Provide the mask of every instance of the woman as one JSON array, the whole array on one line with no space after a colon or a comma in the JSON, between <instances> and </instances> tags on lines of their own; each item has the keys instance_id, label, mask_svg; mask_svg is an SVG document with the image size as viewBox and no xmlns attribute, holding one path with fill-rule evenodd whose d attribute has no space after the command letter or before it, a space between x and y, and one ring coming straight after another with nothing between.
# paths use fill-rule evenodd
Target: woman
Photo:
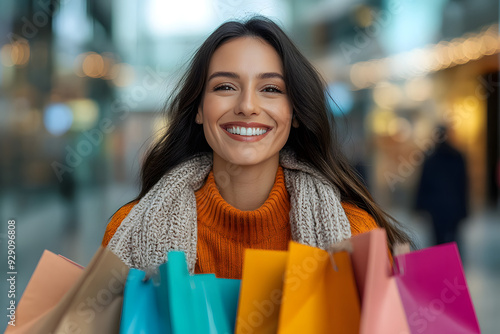
<instances>
[{"instance_id":1,"label":"woman","mask_svg":"<svg viewBox=\"0 0 500 334\"><path fill-rule=\"evenodd\" d=\"M243 22L226 22L214 31L197 51L167 111L168 127L164 135L150 150L142 166L142 189L136 199L117 211L108 225L103 242L128 265L146 270L154 268L165 261L169 249L184 249L191 273L215 273L218 277L241 278L244 248L286 250L290 240L325 249L331 244L380 226L386 229L390 244L407 241L407 237L375 203L346 160L334 135L335 126L332 113L327 110L324 81L309 62L275 23L264 17L255 17Z\"/></svg>"}]
</instances>

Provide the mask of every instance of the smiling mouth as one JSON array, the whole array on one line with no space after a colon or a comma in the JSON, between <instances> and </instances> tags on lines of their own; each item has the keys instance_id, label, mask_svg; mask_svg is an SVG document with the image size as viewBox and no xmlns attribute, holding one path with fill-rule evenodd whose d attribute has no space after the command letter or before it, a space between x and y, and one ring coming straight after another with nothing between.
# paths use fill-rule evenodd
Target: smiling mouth
<instances>
[{"instance_id":1,"label":"smiling mouth","mask_svg":"<svg viewBox=\"0 0 500 334\"><path fill-rule=\"evenodd\" d=\"M268 129L263 128L254 128L256 129L260 129L260 131L255 130L255 134L252 128L252 130L250 134L241 134L242 132L240 128L240 130L236 129L236 133L232 133L233 129L233 127L225 128L221 126L225 133L234 140L240 141L243 142L249 142L247 143L259 141L265 137L271 132L272 128Z\"/></svg>"},{"instance_id":2,"label":"smiling mouth","mask_svg":"<svg viewBox=\"0 0 500 334\"><path fill-rule=\"evenodd\" d=\"M264 134L270 131L273 128L263 126L257 127L245 127L235 126L229 125L231 126L221 126L225 131L233 135L235 135L245 137L250 137L259 136Z\"/></svg>"},{"instance_id":3,"label":"smiling mouth","mask_svg":"<svg viewBox=\"0 0 500 334\"><path fill-rule=\"evenodd\" d=\"M249 129L236 129L231 127L224 129L228 132L234 135L242 136L245 137L249 137L258 136L266 133L270 130L268 129L259 128Z\"/></svg>"}]
</instances>

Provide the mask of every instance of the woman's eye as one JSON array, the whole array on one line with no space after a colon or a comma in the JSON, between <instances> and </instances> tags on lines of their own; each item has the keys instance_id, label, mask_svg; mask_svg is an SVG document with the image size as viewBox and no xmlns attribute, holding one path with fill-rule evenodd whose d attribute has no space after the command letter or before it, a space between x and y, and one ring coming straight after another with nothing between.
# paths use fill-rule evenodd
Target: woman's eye
<instances>
[{"instance_id":1,"label":"woman's eye","mask_svg":"<svg viewBox=\"0 0 500 334\"><path fill-rule=\"evenodd\" d=\"M228 91L234 89L231 86L227 85L221 85L216 87L215 86L214 91Z\"/></svg>"},{"instance_id":2,"label":"woman's eye","mask_svg":"<svg viewBox=\"0 0 500 334\"><path fill-rule=\"evenodd\" d=\"M274 93L282 93L282 91L277 87L273 86L269 86L265 88L264 87L264 91Z\"/></svg>"}]
</instances>

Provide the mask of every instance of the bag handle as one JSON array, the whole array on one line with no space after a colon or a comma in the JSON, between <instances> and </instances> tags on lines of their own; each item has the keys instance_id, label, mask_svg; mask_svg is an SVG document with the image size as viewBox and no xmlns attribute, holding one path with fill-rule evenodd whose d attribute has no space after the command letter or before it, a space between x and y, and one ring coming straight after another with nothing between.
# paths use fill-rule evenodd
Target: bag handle
<instances>
[{"instance_id":1,"label":"bag handle","mask_svg":"<svg viewBox=\"0 0 500 334\"><path fill-rule=\"evenodd\" d=\"M333 255L335 253L345 251L349 253L353 253L353 246L350 240L348 239L347 239L331 245L327 248L327 251L330 258L330 262L333 268L336 272L338 272L338 268L335 262Z\"/></svg>"},{"instance_id":2,"label":"bag handle","mask_svg":"<svg viewBox=\"0 0 500 334\"><path fill-rule=\"evenodd\" d=\"M395 244L393 249L394 257L394 261L393 270L395 275L404 275L405 269L404 261L404 257L399 257L397 261L396 261L395 257L409 253L410 253L410 244L408 243L398 243L396 244Z\"/></svg>"}]
</instances>

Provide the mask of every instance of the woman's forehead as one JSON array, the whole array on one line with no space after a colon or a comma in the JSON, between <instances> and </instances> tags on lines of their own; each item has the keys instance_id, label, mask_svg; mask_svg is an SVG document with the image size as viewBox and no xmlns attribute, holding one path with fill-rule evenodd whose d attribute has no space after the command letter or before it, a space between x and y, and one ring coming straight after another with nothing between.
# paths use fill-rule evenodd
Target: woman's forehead
<instances>
[{"instance_id":1,"label":"woman's forehead","mask_svg":"<svg viewBox=\"0 0 500 334\"><path fill-rule=\"evenodd\" d=\"M210 61L209 68L209 75L215 72L231 72L256 76L261 73L274 72L284 75L283 70L282 62L276 50L268 43L260 38L252 37L239 37L228 41L221 45L214 53Z\"/></svg>"}]
</instances>

